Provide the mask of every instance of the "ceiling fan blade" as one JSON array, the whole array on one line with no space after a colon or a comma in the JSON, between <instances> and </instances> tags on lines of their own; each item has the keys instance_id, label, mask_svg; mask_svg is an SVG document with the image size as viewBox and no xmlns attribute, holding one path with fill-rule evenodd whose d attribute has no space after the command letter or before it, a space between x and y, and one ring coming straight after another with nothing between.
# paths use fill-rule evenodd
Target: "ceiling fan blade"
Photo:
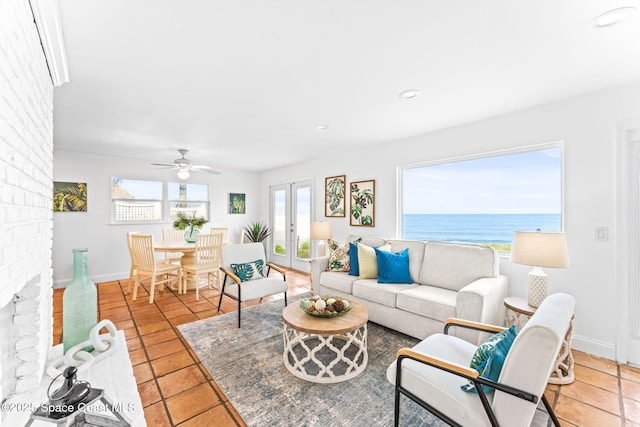
<instances>
[{"instance_id":1,"label":"ceiling fan blade","mask_svg":"<svg viewBox=\"0 0 640 427\"><path fill-rule=\"evenodd\" d=\"M172 167L172 168L177 166L174 164L158 163L150 163L151 165L158 166Z\"/></svg>"},{"instance_id":2,"label":"ceiling fan blade","mask_svg":"<svg viewBox=\"0 0 640 427\"><path fill-rule=\"evenodd\" d=\"M220 175L222 173L219 171L215 170L208 166L200 165L195 165L191 167L194 172L204 172L216 175Z\"/></svg>"}]
</instances>

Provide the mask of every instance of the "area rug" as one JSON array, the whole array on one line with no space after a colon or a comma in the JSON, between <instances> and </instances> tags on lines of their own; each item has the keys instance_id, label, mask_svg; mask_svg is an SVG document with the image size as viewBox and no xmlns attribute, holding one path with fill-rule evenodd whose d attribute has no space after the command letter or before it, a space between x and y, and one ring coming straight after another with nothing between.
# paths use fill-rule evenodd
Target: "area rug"
<instances>
[{"instance_id":1,"label":"area rug","mask_svg":"<svg viewBox=\"0 0 640 427\"><path fill-rule=\"evenodd\" d=\"M281 315L284 305L281 300L242 310L242 328L237 328L237 313L230 313L179 326L181 332L234 407L249 426L345 426L354 427L393 426L394 388L386 379L386 369L394 359L398 348L415 346L418 340L370 322L368 326L368 365L363 373L351 380L334 384L315 384L296 378L285 368L282 357L283 349L283 325ZM447 425L409 400L403 397L402 426L442 426Z\"/></svg>"}]
</instances>

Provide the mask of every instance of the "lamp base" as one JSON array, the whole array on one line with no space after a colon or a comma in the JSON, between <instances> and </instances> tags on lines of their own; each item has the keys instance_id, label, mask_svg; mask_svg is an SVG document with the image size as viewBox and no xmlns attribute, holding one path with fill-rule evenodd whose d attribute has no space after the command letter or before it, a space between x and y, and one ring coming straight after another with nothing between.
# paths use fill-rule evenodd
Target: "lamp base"
<instances>
[{"instance_id":1,"label":"lamp base","mask_svg":"<svg viewBox=\"0 0 640 427\"><path fill-rule=\"evenodd\" d=\"M322 257L326 256L326 248L327 244L326 241L321 240L321 241L318 242L318 255L316 256Z\"/></svg>"},{"instance_id":2,"label":"lamp base","mask_svg":"<svg viewBox=\"0 0 640 427\"><path fill-rule=\"evenodd\" d=\"M530 306L535 307L539 307L542 302L549 294L548 277L542 270L540 267L534 267L529 274L528 287L528 297L527 301Z\"/></svg>"}]
</instances>

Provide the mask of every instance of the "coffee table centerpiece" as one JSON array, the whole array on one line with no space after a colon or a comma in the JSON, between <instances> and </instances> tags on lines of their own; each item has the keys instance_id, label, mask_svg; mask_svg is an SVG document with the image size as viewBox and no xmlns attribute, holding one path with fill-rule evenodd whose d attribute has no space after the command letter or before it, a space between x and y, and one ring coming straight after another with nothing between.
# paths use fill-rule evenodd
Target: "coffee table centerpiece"
<instances>
[{"instance_id":1,"label":"coffee table centerpiece","mask_svg":"<svg viewBox=\"0 0 640 427\"><path fill-rule=\"evenodd\" d=\"M306 313L314 316L327 318L340 316L345 314L352 309L352 305L349 301L338 296L322 296L316 295L309 298L305 298L300 301L300 306Z\"/></svg>"}]
</instances>

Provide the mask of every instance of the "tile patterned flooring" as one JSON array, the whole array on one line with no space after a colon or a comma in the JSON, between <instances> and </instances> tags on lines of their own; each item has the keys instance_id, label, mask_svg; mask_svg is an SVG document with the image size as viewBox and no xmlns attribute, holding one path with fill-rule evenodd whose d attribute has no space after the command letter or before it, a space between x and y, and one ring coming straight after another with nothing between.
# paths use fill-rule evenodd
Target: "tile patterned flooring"
<instances>
[{"instance_id":1,"label":"tile patterned flooring","mask_svg":"<svg viewBox=\"0 0 640 427\"><path fill-rule=\"evenodd\" d=\"M176 328L176 326L217 315L219 291L201 287L200 299L196 301L194 292L178 295L167 289L160 294L157 290L153 305L149 303L147 289L140 289L136 302L131 300L131 293L127 291L128 280L100 283L98 287L100 319L110 319L118 329L124 330L148 426L170 426L242 426L246 425L219 388ZM583 353L574 351L576 380L572 384L563 386L549 385L546 392L563 426L607 427L611 426L640 427L640 369ZM310 284L308 274L288 270L289 296L307 292ZM62 320L62 289L55 289L54 294L54 344L61 342ZM228 313L237 310L237 302L225 297L222 302L220 313ZM266 297L263 302L274 301L282 296ZM256 305L257 301L245 305Z\"/></svg>"}]
</instances>

